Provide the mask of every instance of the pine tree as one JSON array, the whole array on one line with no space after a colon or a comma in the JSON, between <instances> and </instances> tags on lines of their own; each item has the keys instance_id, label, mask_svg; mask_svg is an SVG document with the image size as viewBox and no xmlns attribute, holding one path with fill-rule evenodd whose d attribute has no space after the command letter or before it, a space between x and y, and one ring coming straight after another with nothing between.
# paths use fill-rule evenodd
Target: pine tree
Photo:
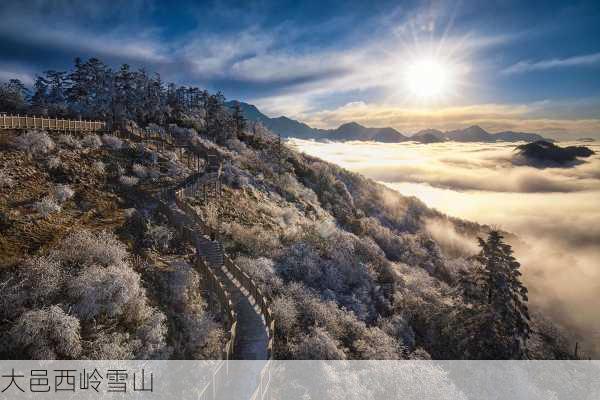
<instances>
[{"instance_id":1,"label":"pine tree","mask_svg":"<svg viewBox=\"0 0 600 400\"><path fill-rule=\"evenodd\" d=\"M527 288L521 282L520 263L514 258L511 246L505 243L500 232L494 230L489 233L487 240L479 239L480 252L475 258L476 263L471 270L463 272L460 279L463 296L467 304L461 312L459 318L461 329L465 331L460 336L466 339L462 343L464 355L468 358L518 359L526 357L526 342L530 335Z\"/></svg>"},{"instance_id":2,"label":"pine tree","mask_svg":"<svg viewBox=\"0 0 600 400\"><path fill-rule=\"evenodd\" d=\"M17 113L25 111L27 106L28 89L25 86L19 79L12 79L7 83L0 84L0 111L12 113Z\"/></svg>"},{"instance_id":3,"label":"pine tree","mask_svg":"<svg viewBox=\"0 0 600 400\"><path fill-rule=\"evenodd\" d=\"M49 107L49 112L52 116L59 117L64 117L68 115L66 91L68 84L67 73L63 71L58 71L50 70L45 72L46 76L46 80L48 83L48 89L47 96Z\"/></svg>"},{"instance_id":4,"label":"pine tree","mask_svg":"<svg viewBox=\"0 0 600 400\"><path fill-rule=\"evenodd\" d=\"M34 84L34 93L31 99L31 105L32 113L36 115L42 115L47 116L48 114L48 87L49 82L42 76L38 76Z\"/></svg>"}]
</instances>

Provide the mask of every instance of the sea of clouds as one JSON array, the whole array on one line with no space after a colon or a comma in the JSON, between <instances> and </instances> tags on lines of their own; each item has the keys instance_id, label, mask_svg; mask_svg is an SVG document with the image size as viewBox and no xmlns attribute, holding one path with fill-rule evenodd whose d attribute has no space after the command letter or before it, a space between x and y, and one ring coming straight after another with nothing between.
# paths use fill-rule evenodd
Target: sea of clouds
<instances>
[{"instance_id":1,"label":"sea of clouds","mask_svg":"<svg viewBox=\"0 0 600 400\"><path fill-rule=\"evenodd\" d=\"M522 263L523 278L530 291L530 303L533 308L542 310L580 338L585 343L588 351L600 354L600 308L597 301L600 296L600 144L585 143L598 154L580 163L567 167L536 168L525 165L516 156L514 143L456 143L418 144L413 142L394 144L354 142L342 143L328 143L294 140L292 144L303 151L379 181L405 195L418 197L428 205L449 215L497 227L518 235L519 240L513 243L518 260ZM428 229L435 238L463 252L476 251L476 244L463 241L451 227L431 224Z\"/></svg>"}]
</instances>

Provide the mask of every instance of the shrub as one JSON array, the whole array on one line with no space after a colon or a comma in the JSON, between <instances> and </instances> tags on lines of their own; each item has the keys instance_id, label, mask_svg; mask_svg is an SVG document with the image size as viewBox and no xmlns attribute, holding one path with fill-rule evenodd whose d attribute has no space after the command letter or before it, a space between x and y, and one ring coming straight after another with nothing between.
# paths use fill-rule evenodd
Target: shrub
<instances>
[{"instance_id":1,"label":"shrub","mask_svg":"<svg viewBox=\"0 0 600 400\"><path fill-rule=\"evenodd\" d=\"M102 143L106 146L113 150L118 150L122 148L123 142L122 140L115 136L106 134L102 136Z\"/></svg>"},{"instance_id":2,"label":"shrub","mask_svg":"<svg viewBox=\"0 0 600 400\"><path fill-rule=\"evenodd\" d=\"M167 158L172 162L176 162L179 161L179 156L177 152L168 150L163 152L163 155Z\"/></svg>"},{"instance_id":3,"label":"shrub","mask_svg":"<svg viewBox=\"0 0 600 400\"><path fill-rule=\"evenodd\" d=\"M0 291L2 294L0 297L0 320L12 320L21 314L28 300L27 292L25 289L25 282L21 279L15 279L11 277L5 279L3 275L0 275ZM0 336L0 344L2 341L1 334Z\"/></svg>"},{"instance_id":4,"label":"shrub","mask_svg":"<svg viewBox=\"0 0 600 400\"><path fill-rule=\"evenodd\" d=\"M222 349L222 344L224 333L205 310L206 306L200 292L200 281L199 274L188 264L184 262L171 263L172 270L161 272L159 281L161 285L160 290L162 303L168 305L167 309L171 313L170 317L173 321L175 326L171 333L175 351L175 356L179 358L208 359L215 359L220 357Z\"/></svg>"},{"instance_id":5,"label":"shrub","mask_svg":"<svg viewBox=\"0 0 600 400\"><path fill-rule=\"evenodd\" d=\"M33 359L62 359L77 358L81 352L80 333L80 325L77 318L67 315L58 305L38 310L33 310L22 314L10 331L9 334L17 350Z\"/></svg>"},{"instance_id":6,"label":"shrub","mask_svg":"<svg viewBox=\"0 0 600 400\"><path fill-rule=\"evenodd\" d=\"M173 239L174 233L167 227L163 225L159 225L149 224L146 231L146 234L153 247L160 249L167 249L171 240Z\"/></svg>"},{"instance_id":7,"label":"shrub","mask_svg":"<svg viewBox=\"0 0 600 400\"><path fill-rule=\"evenodd\" d=\"M148 175L148 171L146 167L140 164L136 163L135 163L132 168L133 172L137 177L142 179L147 177Z\"/></svg>"},{"instance_id":8,"label":"shrub","mask_svg":"<svg viewBox=\"0 0 600 400\"><path fill-rule=\"evenodd\" d=\"M116 166L116 171L118 176L124 175L126 171L121 165L117 163Z\"/></svg>"},{"instance_id":9,"label":"shrub","mask_svg":"<svg viewBox=\"0 0 600 400\"><path fill-rule=\"evenodd\" d=\"M61 208L52 197L44 197L41 201L34 203L34 209L39 213L40 213L43 218L47 218L50 214L61 211Z\"/></svg>"},{"instance_id":10,"label":"shrub","mask_svg":"<svg viewBox=\"0 0 600 400\"><path fill-rule=\"evenodd\" d=\"M15 181L14 180L8 173L5 169L0 169L0 187L11 188L15 185Z\"/></svg>"},{"instance_id":11,"label":"shrub","mask_svg":"<svg viewBox=\"0 0 600 400\"><path fill-rule=\"evenodd\" d=\"M63 203L73 197L74 193L74 191L67 185L56 185L53 190L52 194L55 200L56 199L59 203Z\"/></svg>"},{"instance_id":12,"label":"shrub","mask_svg":"<svg viewBox=\"0 0 600 400\"><path fill-rule=\"evenodd\" d=\"M219 212L218 207L212 202L203 207L201 215L204 222L208 227L214 231L218 231L220 227L219 224Z\"/></svg>"},{"instance_id":13,"label":"shrub","mask_svg":"<svg viewBox=\"0 0 600 400\"><path fill-rule=\"evenodd\" d=\"M69 134L61 134L58 139L58 141L60 144L73 149L78 149L82 147L82 145L78 139L77 139L73 136Z\"/></svg>"},{"instance_id":14,"label":"shrub","mask_svg":"<svg viewBox=\"0 0 600 400\"><path fill-rule=\"evenodd\" d=\"M308 188L303 185L296 179L295 175L285 172L280 177L278 181L281 189L283 192L288 194L292 198L296 198L304 200L306 202L313 204L318 204L318 197L312 189Z\"/></svg>"},{"instance_id":15,"label":"shrub","mask_svg":"<svg viewBox=\"0 0 600 400\"><path fill-rule=\"evenodd\" d=\"M107 267L93 265L86 268L69 284L68 293L73 302L73 311L81 320L88 320L95 319L100 320L107 319L115 319L122 316L126 319L135 322L143 320L145 304L145 294L141 286L139 275L129 267L117 266L112 265Z\"/></svg>"},{"instance_id":16,"label":"shrub","mask_svg":"<svg viewBox=\"0 0 600 400\"><path fill-rule=\"evenodd\" d=\"M166 343L166 339L168 331L166 325L166 318L164 314L158 310L154 308L147 307L145 311L144 321L136 332L136 336L141 341L141 345L136 354L136 359L164 359L169 357L171 350Z\"/></svg>"},{"instance_id":17,"label":"shrub","mask_svg":"<svg viewBox=\"0 0 600 400\"><path fill-rule=\"evenodd\" d=\"M50 152L55 149L55 144L46 132L30 131L17 137L14 141L14 145L19 149L34 155L41 155L46 154Z\"/></svg>"},{"instance_id":18,"label":"shrub","mask_svg":"<svg viewBox=\"0 0 600 400\"><path fill-rule=\"evenodd\" d=\"M164 128L154 123L149 123L145 129L146 133L150 135L150 134L155 135L153 134L157 134L162 137L165 136L165 132Z\"/></svg>"},{"instance_id":19,"label":"shrub","mask_svg":"<svg viewBox=\"0 0 600 400\"><path fill-rule=\"evenodd\" d=\"M396 338L410 351L414 350L416 343L416 337L414 331L407 321L403 314L397 314L386 320L382 323L381 329L389 335Z\"/></svg>"},{"instance_id":20,"label":"shrub","mask_svg":"<svg viewBox=\"0 0 600 400\"><path fill-rule=\"evenodd\" d=\"M271 232L266 231L262 226L253 226L250 228L243 226L235 222L222 225L225 232L232 236L235 241L242 245L249 254L258 257L267 254L274 254L279 249L280 245L278 238Z\"/></svg>"},{"instance_id":21,"label":"shrub","mask_svg":"<svg viewBox=\"0 0 600 400\"><path fill-rule=\"evenodd\" d=\"M275 273L274 264L272 260L264 257L254 259L242 256L235 259L237 265L259 284L260 288L264 290L267 295L271 296L277 290L283 287L283 282Z\"/></svg>"},{"instance_id":22,"label":"shrub","mask_svg":"<svg viewBox=\"0 0 600 400\"><path fill-rule=\"evenodd\" d=\"M272 302L272 310L276 323L276 328L281 331L281 337L291 337L294 332L297 318L298 316L298 310L293 300L288 297L282 296L275 297Z\"/></svg>"},{"instance_id":23,"label":"shrub","mask_svg":"<svg viewBox=\"0 0 600 400\"><path fill-rule=\"evenodd\" d=\"M61 167L61 161L59 157L50 157L47 162L48 168L51 169L57 169Z\"/></svg>"},{"instance_id":24,"label":"shrub","mask_svg":"<svg viewBox=\"0 0 600 400\"><path fill-rule=\"evenodd\" d=\"M373 360L386 360L399 359L402 348L398 342L393 338L384 333L383 331L376 327L372 327L365 330L365 332L354 343L355 350L360 359Z\"/></svg>"},{"instance_id":25,"label":"shrub","mask_svg":"<svg viewBox=\"0 0 600 400\"><path fill-rule=\"evenodd\" d=\"M116 332L109 333L101 331L102 332L97 333L94 340L84 342L84 348L83 352L86 359L99 360L125 360L134 358L136 349L140 345L128 333Z\"/></svg>"},{"instance_id":26,"label":"shrub","mask_svg":"<svg viewBox=\"0 0 600 400\"><path fill-rule=\"evenodd\" d=\"M296 345L294 351L295 355L295 359L306 360L342 360L346 358L345 354L340 348L339 342L332 338L326 330L320 327L315 327L309 335L303 335L298 345Z\"/></svg>"},{"instance_id":27,"label":"shrub","mask_svg":"<svg viewBox=\"0 0 600 400\"><path fill-rule=\"evenodd\" d=\"M64 277L64 272L58 261L49 257L37 256L29 259L20 267L18 273L23 285L21 289L21 297L25 297L34 304L39 305L48 304L59 292L63 283ZM14 303L20 303L24 300L19 300Z\"/></svg>"},{"instance_id":28,"label":"shrub","mask_svg":"<svg viewBox=\"0 0 600 400\"><path fill-rule=\"evenodd\" d=\"M91 134L83 137L81 141L81 145L86 148L93 149L98 149L102 144L102 142L98 136L93 134Z\"/></svg>"},{"instance_id":29,"label":"shrub","mask_svg":"<svg viewBox=\"0 0 600 400\"><path fill-rule=\"evenodd\" d=\"M132 176L123 175L119 177L119 182L123 185L129 187L131 187L137 185L139 182L139 178Z\"/></svg>"},{"instance_id":30,"label":"shrub","mask_svg":"<svg viewBox=\"0 0 600 400\"><path fill-rule=\"evenodd\" d=\"M105 172L105 164L101 161L97 160L99 161L95 161L92 165L92 168L95 173L99 175L103 175Z\"/></svg>"},{"instance_id":31,"label":"shrub","mask_svg":"<svg viewBox=\"0 0 600 400\"><path fill-rule=\"evenodd\" d=\"M128 255L125 245L122 243L111 233L104 231L94 233L87 230L79 230L68 235L61 243L57 249L52 252L52 256L62 263L83 267L95 264L106 266L112 265L123 266Z\"/></svg>"}]
</instances>

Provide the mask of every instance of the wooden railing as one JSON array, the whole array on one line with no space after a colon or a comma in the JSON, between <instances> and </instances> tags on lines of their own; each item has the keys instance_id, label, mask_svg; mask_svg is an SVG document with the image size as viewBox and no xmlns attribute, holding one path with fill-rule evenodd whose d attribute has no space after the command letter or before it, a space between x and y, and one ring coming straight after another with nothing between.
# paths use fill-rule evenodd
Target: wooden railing
<instances>
[{"instance_id":1,"label":"wooden railing","mask_svg":"<svg viewBox=\"0 0 600 400\"><path fill-rule=\"evenodd\" d=\"M75 120L51 118L30 116L17 116L2 114L0 114L0 129L38 129L43 130L66 131L102 131L106 129L106 122L98 121Z\"/></svg>"}]
</instances>

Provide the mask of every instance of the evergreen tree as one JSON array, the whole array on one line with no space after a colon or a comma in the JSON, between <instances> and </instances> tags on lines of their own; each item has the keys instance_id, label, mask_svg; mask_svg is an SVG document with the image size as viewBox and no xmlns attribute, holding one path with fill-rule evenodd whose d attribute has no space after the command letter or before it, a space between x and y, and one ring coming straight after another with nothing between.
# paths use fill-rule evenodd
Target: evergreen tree
<instances>
[{"instance_id":1,"label":"evergreen tree","mask_svg":"<svg viewBox=\"0 0 600 400\"><path fill-rule=\"evenodd\" d=\"M0 111L11 113L17 113L26 111L27 105L27 99L29 91L21 81L17 79L12 79L8 83L0 84Z\"/></svg>"},{"instance_id":2,"label":"evergreen tree","mask_svg":"<svg viewBox=\"0 0 600 400\"><path fill-rule=\"evenodd\" d=\"M45 72L46 76L46 80L48 83L47 95L49 111L49 115L56 117L64 117L68 116L69 112L67 103L66 90L69 84L68 82L67 73L63 71L58 71L50 70Z\"/></svg>"},{"instance_id":3,"label":"evergreen tree","mask_svg":"<svg viewBox=\"0 0 600 400\"><path fill-rule=\"evenodd\" d=\"M34 86L34 93L30 99L27 88L18 80L0 84L0 111L12 113L29 113L54 117L82 118L103 120L117 125L127 119L135 121L142 126L152 123L162 125L183 120L202 121L195 125L216 140L223 142L244 128L245 124L240 112L232 117L224 105L225 99L221 93L212 94L195 87L180 86L173 83L165 84L157 73L151 76L144 70L132 71L129 65L123 64L118 71L113 71L99 59L91 58L86 61L76 57L73 68L69 72L55 71L46 71L44 75L37 77Z\"/></svg>"},{"instance_id":4,"label":"evergreen tree","mask_svg":"<svg viewBox=\"0 0 600 400\"><path fill-rule=\"evenodd\" d=\"M521 282L520 263L514 258L511 246L505 243L500 232L494 230L489 233L487 240L479 239L480 252L475 258L476 264L468 271L462 272L460 280L463 297L467 303L460 313L458 320L464 333L457 336L465 338L460 345L466 358L516 359L526 358L526 342L530 334L527 288Z\"/></svg>"},{"instance_id":5,"label":"evergreen tree","mask_svg":"<svg viewBox=\"0 0 600 400\"><path fill-rule=\"evenodd\" d=\"M89 87L87 79L87 72L85 66L78 56L75 60L74 70L69 74L69 78L71 85L66 90L66 94L71 110L79 117L81 117L89 107Z\"/></svg>"},{"instance_id":6,"label":"evergreen tree","mask_svg":"<svg viewBox=\"0 0 600 400\"><path fill-rule=\"evenodd\" d=\"M49 103L48 94L48 86L49 82L42 76L38 76L34 84L34 93L31 99L31 110L34 115L39 115L48 116L48 107Z\"/></svg>"},{"instance_id":7,"label":"evergreen tree","mask_svg":"<svg viewBox=\"0 0 600 400\"><path fill-rule=\"evenodd\" d=\"M136 93L135 88L135 73L130 70L130 66L124 63L114 77L113 110L114 115L113 116L116 121L120 121L126 119L135 119L135 97Z\"/></svg>"}]
</instances>

